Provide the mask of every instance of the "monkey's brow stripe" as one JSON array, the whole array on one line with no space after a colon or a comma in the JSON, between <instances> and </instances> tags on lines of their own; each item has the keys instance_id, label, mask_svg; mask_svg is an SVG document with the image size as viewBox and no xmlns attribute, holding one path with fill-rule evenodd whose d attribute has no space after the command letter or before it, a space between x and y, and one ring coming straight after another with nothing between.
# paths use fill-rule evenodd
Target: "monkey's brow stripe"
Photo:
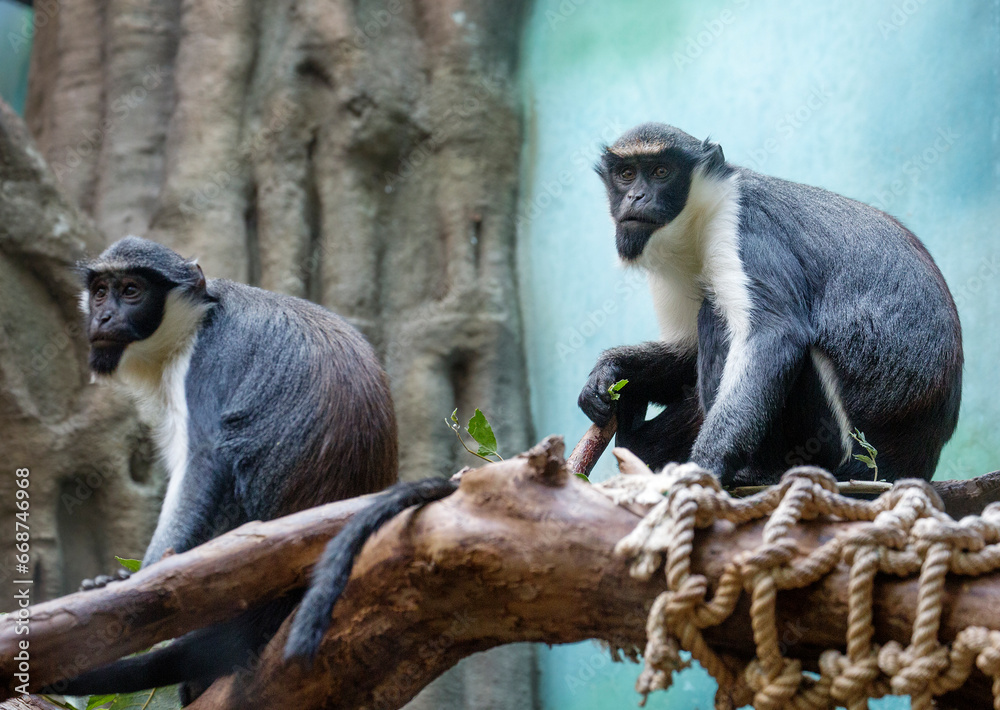
<instances>
[{"instance_id":1,"label":"monkey's brow stripe","mask_svg":"<svg viewBox=\"0 0 1000 710\"><path fill-rule=\"evenodd\" d=\"M620 144L615 144L607 149L608 152L622 158L626 158L659 153L671 147L673 144L663 141L629 141L631 142Z\"/></svg>"}]
</instances>

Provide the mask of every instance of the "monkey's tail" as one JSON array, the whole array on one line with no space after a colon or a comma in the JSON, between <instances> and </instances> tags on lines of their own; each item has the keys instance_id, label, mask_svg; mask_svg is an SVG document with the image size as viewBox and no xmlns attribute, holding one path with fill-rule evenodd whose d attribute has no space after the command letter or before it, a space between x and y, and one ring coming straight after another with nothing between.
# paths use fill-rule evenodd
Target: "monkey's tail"
<instances>
[{"instance_id":1,"label":"monkey's tail","mask_svg":"<svg viewBox=\"0 0 1000 710\"><path fill-rule=\"evenodd\" d=\"M457 490L458 484L442 478L429 478L421 481L398 483L376 498L373 503L353 516L337 536L331 539L313 571L309 589L296 613L284 652L285 659L300 658L310 661L315 655L322 639L330 624L333 607L346 586L352 570L354 560L367 540L384 524L409 507L442 499Z\"/></svg>"},{"instance_id":2,"label":"monkey's tail","mask_svg":"<svg viewBox=\"0 0 1000 710\"><path fill-rule=\"evenodd\" d=\"M145 689L171 685L188 679L190 669L185 667L185 656L189 646L181 642L176 642L164 648L117 661L67 680L63 680L42 688L40 692L67 695L82 695L136 692Z\"/></svg>"}]
</instances>

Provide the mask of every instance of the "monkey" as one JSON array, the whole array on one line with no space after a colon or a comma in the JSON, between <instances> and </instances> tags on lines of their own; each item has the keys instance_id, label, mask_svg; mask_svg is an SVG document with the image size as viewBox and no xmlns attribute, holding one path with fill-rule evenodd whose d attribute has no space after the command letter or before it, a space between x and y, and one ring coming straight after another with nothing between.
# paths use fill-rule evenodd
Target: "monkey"
<instances>
[{"instance_id":1,"label":"monkey","mask_svg":"<svg viewBox=\"0 0 1000 710\"><path fill-rule=\"evenodd\" d=\"M853 458L854 432L860 430L876 448L879 479L932 478L942 448L955 430L960 407L963 355L958 312L943 277L924 245L898 220L866 204L817 188L768 176L728 163L718 142L699 140L668 124L646 123L631 129L602 151L595 168L606 189L618 255L627 267L637 267L647 273L660 333L659 341L608 349L601 354L577 400L582 411L599 426L618 416L617 444L632 450L654 469L672 461L691 461L715 473L724 487L773 484L789 466L809 463L827 468L840 480L870 476L867 465ZM627 378L613 410L608 386ZM663 411L647 420L649 403L663 406Z\"/></svg>"},{"instance_id":2,"label":"monkey","mask_svg":"<svg viewBox=\"0 0 1000 710\"><path fill-rule=\"evenodd\" d=\"M397 481L397 427L388 378L370 344L349 322L312 302L221 279L206 280L200 265L155 242L131 236L112 244L96 259L79 265L85 288L81 297L90 345L89 367L96 379L110 381L133 395L144 415L154 421L156 445L168 471L167 489L155 530L141 562L145 569L170 552L181 553L252 520L271 519L320 504L382 490ZM181 683L181 701L187 705L215 679L245 664L273 634L303 594L299 592L250 610L232 621L192 632L159 649L113 663L51 686L50 692L73 695L127 692Z\"/></svg>"},{"instance_id":3,"label":"monkey","mask_svg":"<svg viewBox=\"0 0 1000 710\"><path fill-rule=\"evenodd\" d=\"M617 444L633 451L654 469L673 461L691 460L714 472L725 486L772 484L788 466L808 463L825 466L841 479L863 477L866 467L851 457L854 427L859 427L878 448L879 474L888 481L905 475L930 479L941 449L957 426L963 357L957 310L942 276L922 243L895 219L871 207L820 189L776 179L727 163L720 145L662 124L642 124L602 151L596 170L606 186L618 252L624 262L647 271L661 333L660 341L609 349L601 355L578 399L580 408L601 427L617 415ZM450 495L455 485L441 480L424 495L402 485L345 527L329 544L313 575L313 582L294 619L285 650L286 658L312 659L330 622L331 609L346 585L354 555L377 527L408 506ZM628 378L614 406L608 387ZM647 421L649 404L662 405L663 411Z\"/></svg>"}]
</instances>

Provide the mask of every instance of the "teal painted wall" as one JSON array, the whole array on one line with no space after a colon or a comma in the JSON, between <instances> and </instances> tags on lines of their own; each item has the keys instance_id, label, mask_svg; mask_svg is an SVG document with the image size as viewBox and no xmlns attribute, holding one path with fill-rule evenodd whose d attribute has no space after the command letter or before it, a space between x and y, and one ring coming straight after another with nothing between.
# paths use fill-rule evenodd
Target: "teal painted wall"
<instances>
[{"instance_id":1,"label":"teal painted wall","mask_svg":"<svg viewBox=\"0 0 1000 710\"><path fill-rule=\"evenodd\" d=\"M768 174L823 187L875 205L900 218L925 242L944 274L959 305L965 336L965 387L958 431L943 453L937 478L964 478L1000 468L1000 400L996 390L1000 345L994 317L1000 312L1000 18L1000 2L980 0L957 3L934 0L832 0L793 3L774 0L618 0L537 0L525 34L523 63L526 118L523 185L518 217L519 250L533 415L539 435L558 432L575 442L589 424L574 402L600 350L658 336L644 277L619 266L602 189L591 168L600 146L636 123L652 119L672 123L699 137L710 135L723 145L728 159ZM594 645L584 644L543 653L542 687L546 709L631 707L637 667L607 663ZM676 691L650 699L649 708L711 708L711 681L692 672L681 675ZM610 476L614 468L606 456L599 465L597 477Z\"/></svg>"},{"instance_id":2,"label":"teal painted wall","mask_svg":"<svg viewBox=\"0 0 1000 710\"><path fill-rule=\"evenodd\" d=\"M23 5L9 0L0 0L0 97L22 115L26 98L28 70L32 40L34 32L32 11Z\"/></svg>"}]
</instances>

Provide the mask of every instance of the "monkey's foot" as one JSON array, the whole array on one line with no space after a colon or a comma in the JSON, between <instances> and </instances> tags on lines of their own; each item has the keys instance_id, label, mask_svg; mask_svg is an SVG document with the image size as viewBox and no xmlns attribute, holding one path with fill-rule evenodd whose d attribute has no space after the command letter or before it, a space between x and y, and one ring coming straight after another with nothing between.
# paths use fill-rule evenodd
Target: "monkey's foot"
<instances>
[{"instance_id":1,"label":"monkey's foot","mask_svg":"<svg viewBox=\"0 0 1000 710\"><path fill-rule=\"evenodd\" d=\"M125 569L119 569L115 575L99 575L92 579L85 579L80 583L79 591L86 591L98 588L102 588L113 582L119 581L127 579L131 576L131 572Z\"/></svg>"}]
</instances>

